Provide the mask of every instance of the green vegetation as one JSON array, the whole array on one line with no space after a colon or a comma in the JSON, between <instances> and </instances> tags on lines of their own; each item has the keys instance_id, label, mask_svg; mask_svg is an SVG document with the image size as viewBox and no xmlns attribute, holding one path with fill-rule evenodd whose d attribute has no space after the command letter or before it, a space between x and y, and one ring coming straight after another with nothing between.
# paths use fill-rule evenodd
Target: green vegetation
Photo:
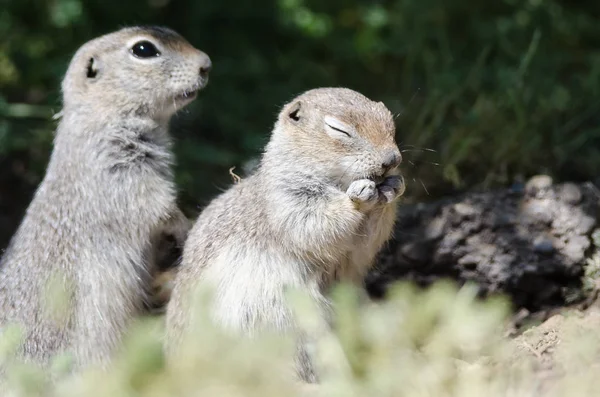
<instances>
[{"instance_id":1,"label":"green vegetation","mask_svg":"<svg viewBox=\"0 0 600 397\"><path fill-rule=\"evenodd\" d=\"M348 86L386 103L398 115L398 140L406 151L406 174L418 182L408 188L408 195L424 195L421 179L432 195L443 194L454 188L510 183L515 176L547 171L559 179L594 179L600 166L600 49L600 3L591 1L511 0L478 3L465 0L322 1L312 0L225 0L217 2L154 0L128 2L87 0L3 0L0 24L0 152L5 170L34 187L43 173L51 143L53 124L49 117L60 109L58 84L75 49L88 39L129 24L162 24L174 28L211 56L215 64L209 85L194 104L178 118L174 126L179 161L178 178L186 204L193 209L230 182L229 170L261 152L279 107L298 92L318 86ZM432 147L436 152L413 150Z\"/></svg>"},{"instance_id":2,"label":"green vegetation","mask_svg":"<svg viewBox=\"0 0 600 397\"><path fill-rule=\"evenodd\" d=\"M408 285L397 285L390 300L383 304L360 306L354 288L342 287L335 291L338 314L336 336L350 362L350 370L330 371L313 396L433 396L437 397L568 396L572 397L593 395L598 386L597 368L592 363L597 361L600 351L600 339L589 329L567 326L555 353L565 376L548 377L547 373L536 372L536 355L521 355L519 347L534 348L532 338L523 339L519 344L502 338L508 306L502 299L483 303L477 301L474 287L467 286L458 290L447 284L439 284L425 292L416 290ZM136 397L197 396L283 396L300 395L299 385L290 380L289 358L294 350L290 339L268 335L251 341L227 336L212 327L205 317L206 311L203 304L198 304L199 317L194 326L193 337L188 340L177 359L168 362L162 352L162 320L147 320L138 324L127 339L125 347L114 364L107 372L89 371L79 376L67 376L68 362L65 356L58 358L48 373L25 365L11 365L7 371L9 387L20 397L57 396L93 397L98 396ZM334 339L321 344L321 351L327 353L327 368L340 368ZM0 352L5 359L17 339L12 331L4 337ZM302 299L295 299L296 305L306 319L310 319L311 309ZM49 373L57 380L56 387L46 382Z\"/></svg>"}]
</instances>

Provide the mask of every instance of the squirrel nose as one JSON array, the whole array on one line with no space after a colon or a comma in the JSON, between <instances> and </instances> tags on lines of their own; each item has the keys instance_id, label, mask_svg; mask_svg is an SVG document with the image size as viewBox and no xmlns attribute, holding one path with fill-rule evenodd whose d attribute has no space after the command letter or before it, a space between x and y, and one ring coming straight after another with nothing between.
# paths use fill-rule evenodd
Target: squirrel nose
<instances>
[{"instance_id":1,"label":"squirrel nose","mask_svg":"<svg viewBox=\"0 0 600 397\"><path fill-rule=\"evenodd\" d=\"M206 78L211 70L212 68L212 63L210 57L206 54L202 53L201 55L199 72L201 77Z\"/></svg>"},{"instance_id":2,"label":"squirrel nose","mask_svg":"<svg viewBox=\"0 0 600 397\"><path fill-rule=\"evenodd\" d=\"M390 170L395 168L400 165L402 159L401 155L399 151L394 149L387 152L384 156L382 164L382 167L386 172Z\"/></svg>"}]
</instances>

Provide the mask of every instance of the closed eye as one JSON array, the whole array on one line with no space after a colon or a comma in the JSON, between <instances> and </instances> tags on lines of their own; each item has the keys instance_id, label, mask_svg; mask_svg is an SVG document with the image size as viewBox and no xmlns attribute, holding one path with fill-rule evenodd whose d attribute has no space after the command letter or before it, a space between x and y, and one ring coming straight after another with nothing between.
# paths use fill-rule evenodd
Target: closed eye
<instances>
[{"instance_id":1,"label":"closed eye","mask_svg":"<svg viewBox=\"0 0 600 397\"><path fill-rule=\"evenodd\" d=\"M349 137L351 137L351 135L347 132L341 129L326 123L326 125L330 128L334 130L342 133Z\"/></svg>"}]
</instances>

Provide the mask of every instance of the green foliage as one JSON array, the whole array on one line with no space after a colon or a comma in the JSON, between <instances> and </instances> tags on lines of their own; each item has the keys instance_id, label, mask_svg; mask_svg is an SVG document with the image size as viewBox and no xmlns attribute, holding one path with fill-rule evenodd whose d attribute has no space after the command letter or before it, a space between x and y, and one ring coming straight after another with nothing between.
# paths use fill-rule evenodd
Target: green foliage
<instances>
[{"instance_id":1,"label":"green foliage","mask_svg":"<svg viewBox=\"0 0 600 397\"><path fill-rule=\"evenodd\" d=\"M217 2L154 0L128 2L88 0L3 0L0 28L0 155L25 162L29 181L33 187L41 178L50 148L54 124L49 117L60 109L59 82L75 49L88 39L129 24L163 24L174 28L213 58L214 68L208 88L174 123L179 163L177 176L187 205L195 208L231 182L227 170L258 154L266 142L279 107L300 91L319 86L348 86L386 103L398 115L398 141L404 145L408 180L419 177L433 194L447 193L448 189L510 182L514 176L548 172L559 179L595 179L600 162L599 92L600 88L600 3L594 1L514 0L475 3L465 0L318 1L314 0L225 0ZM408 187L408 194L419 195L425 192L419 183ZM433 148L437 153L412 149Z\"/></svg>"},{"instance_id":2,"label":"green foliage","mask_svg":"<svg viewBox=\"0 0 600 397\"><path fill-rule=\"evenodd\" d=\"M292 379L290 356L294 350L291 338L267 334L251 339L238 338L221 332L208 321L205 300L198 304L198 316L180 354L166 360L162 352L163 325L161 319L147 319L138 323L125 340L124 347L113 364L105 371L92 370L72 375L55 371L52 375L57 382L53 385L43 371L27 365L9 366L8 386L14 393L8 395L24 397L40 396L83 397L106 396L132 397L195 396L285 396L300 395L327 396L459 396L463 397L538 396L586 396L599 386L595 366L600 356L600 341L590 326L582 328L568 322L556 353L565 377L545 378L536 375L534 360L519 354L516 344L502 337L508 308L504 300L477 301L475 289L467 286L459 290L448 284L438 284L424 292L403 284L395 286L389 300L381 304L361 303L356 290L342 285L333 292L338 313L334 337L324 341L319 348L328 366L340 366L340 355L330 355L339 343L350 362L351 371L328 371L319 386L302 386ZM314 323L313 309L301 295L291 295L297 313L305 324ZM530 346L525 338L521 346ZM14 343L15 337L5 340Z\"/></svg>"}]
</instances>

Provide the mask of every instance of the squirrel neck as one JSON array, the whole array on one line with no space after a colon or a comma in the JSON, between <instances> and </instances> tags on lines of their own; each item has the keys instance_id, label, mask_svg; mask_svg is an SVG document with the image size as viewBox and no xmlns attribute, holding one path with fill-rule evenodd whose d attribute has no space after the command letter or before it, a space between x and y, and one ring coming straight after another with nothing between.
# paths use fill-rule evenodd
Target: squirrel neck
<instances>
[{"instance_id":1,"label":"squirrel neck","mask_svg":"<svg viewBox=\"0 0 600 397\"><path fill-rule=\"evenodd\" d=\"M148 111L142 109L134 110L124 110L119 113L104 114L101 107L96 108L89 106L71 106L63 109L59 114L60 120L57 132L57 137L61 135L68 135L72 137L84 137L88 136L91 138L101 135L114 134L115 131L130 131L140 133L146 133L151 132L168 134L169 118L153 118Z\"/></svg>"},{"instance_id":2,"label":"squirrel neck","mask_svg":"<svg viewBox=\"0 0 600 397\"><path fill-rule=\"evenodd\" d=\"M98 162L106 162L105 167L111 167L111 162L122 163L128 159L134 159L145 158L158 160L169 166L171 162L171 140L168 130L168 120L155 120L145 115L128 114L124 115L113 115L93 114L77 109L63 109L54 141L54 146L49 168L53 166L62 167L66 166L75 167L90 165L91 169L100 169Z\"/></svg>"}]
</instances>

